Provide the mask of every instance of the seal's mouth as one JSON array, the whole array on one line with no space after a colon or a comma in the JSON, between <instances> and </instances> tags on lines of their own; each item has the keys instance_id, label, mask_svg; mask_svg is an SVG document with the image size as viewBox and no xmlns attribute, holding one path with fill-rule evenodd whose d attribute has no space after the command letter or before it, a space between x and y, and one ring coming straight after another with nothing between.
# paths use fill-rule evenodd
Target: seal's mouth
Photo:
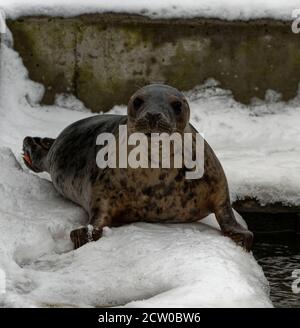
<instances>
[{"instance_id":1,"label":"seal's mouth","mask_svg":"<svg viewBox=\"0 0 300 328\"><path fill-rule=\"evenodd\" d=\"M168 129L164 128L163 129L159 128L155 128L151 129L150 128L142 129L140 127L136 127L134 128L135 132L136 132L145 134L147 137L151 137L152 134L159 134L164 133L171 134L173 133L173 129L169 128Z\"/></svg>"},{"instance_id":2,"label":"seal's mouth","mask_svg":"<svg viewBox=\"0 0 300 328\"><path fill-rule=\"evenodd\" d=\"M174 129L169 123L164 120L153 121L149 120L142 118L144 119L140 119L135 123L134 128L135 131L140 133L144 133L145 135L149 137L153 133L166 133L171 134L174 130Z\"/></svg>"}]
</instances>

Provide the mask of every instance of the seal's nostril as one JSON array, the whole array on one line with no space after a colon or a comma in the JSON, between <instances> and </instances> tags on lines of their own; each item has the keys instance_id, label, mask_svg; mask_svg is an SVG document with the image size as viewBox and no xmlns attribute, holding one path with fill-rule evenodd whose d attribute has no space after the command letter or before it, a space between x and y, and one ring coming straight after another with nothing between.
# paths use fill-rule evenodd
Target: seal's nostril
<instances>
[{"instance_id":1,"label":"seal's nostril","mask_svg":"<svg viewBox=\"0 0 300 328\"><path fill-rule=\"evenodd\" d=\"M152 113L148 112L147 114L146 112L146 118L150 121L154 121L152 122L160 120L162 118L162 114L160 113Z\"/></svg>"},{"instance_id":2,"label":"seal's nostril","mask_svg":"<svg viewBox=\"0 0 300 328\"><path fill-rule=\"evenodd\" d=\"M158 120L162 118L162 114L161 113L157 113L155 114L156 116L157 121Z\"/></svg>"}]
</instances>

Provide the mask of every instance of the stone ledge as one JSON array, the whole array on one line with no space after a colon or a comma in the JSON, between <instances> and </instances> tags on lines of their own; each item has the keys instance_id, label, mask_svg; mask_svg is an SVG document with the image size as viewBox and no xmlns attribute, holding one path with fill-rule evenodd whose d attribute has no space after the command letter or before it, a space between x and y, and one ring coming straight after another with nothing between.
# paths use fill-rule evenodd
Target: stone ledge
<instances>
[{"instance_id":1,"label":"stone ledge","mask_svg":"<svg viewBox=\"0 0 300 328\"><path fill-rule=\"evenodd\" d=\"M291 27L292 19L290 21L270 19L252 19L247 21L243 20L225 20L214 18L203 18L199 17L191 18L165 18L167 19L158 18L154 19L143 15L122 13L107 12L105 13L85 14L72 17L62 17L57 16L55 17L42 15L28 16L22 16L15 20L9 19L9 21L28 21L26 20L35 21L33 20L40 21L47 20L48 22L59 19L62 20L75 21L79 19L83 22L88 24L95 23L102 23L117 24L115 25L134 23L138 24L163 25L178 25L201 26L213 25L226 26L233 26L237 27L240 26L248 27L249 25L266 27L271 26L285 26Z\"/></svg>"},{"instance_id":2,"label":"stone ledge","mask_svg":"<svg viewBox=\"0 0 300 328\"><path fill-rule=\"evenodd\" d=\"M155 81L159 81L171 84L182 90L188 90L210 78L218 80L223 88L231 90L235 98L243 103L249 103L252 97L264 98L266 89L272 89L282 93L283 100L289 100L297 94L300 71L300 35L292 34L290 22L270 20L236 21L225 21L214 19L152 19L142 16L136 15L105 13L68 18L54 17L25 17L15 20L7 20L14 37L16 50L20 53L29 72L30 78L45 85L47 91L42 102L52 105L56 93L70 92L74 94L95 112L106 111L116 104L126 104L130 95L140 86Z\"/></svg>"}]
</instances>

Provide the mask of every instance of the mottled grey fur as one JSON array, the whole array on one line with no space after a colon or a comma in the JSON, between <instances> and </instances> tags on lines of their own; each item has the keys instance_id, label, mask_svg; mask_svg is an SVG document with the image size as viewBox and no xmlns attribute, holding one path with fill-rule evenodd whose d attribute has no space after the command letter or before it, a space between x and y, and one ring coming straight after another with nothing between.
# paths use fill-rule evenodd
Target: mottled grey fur
<instances>
[{"instance_id":1,"label":"mottled grey fur","mask_svg":"<svg viewBox=\"0 0 300 328\"><path fill-rule=\"evenodd\" d=\"M181 223L200 220L211 213L215 213L217 219L223 233L248 250L251 248L253 237L252 233L237 223L231 207L227 183L225 175L221 165L210 146L205 142L205 159L204 174L200 180L185 180L185 168L155 169L118 169L99 169L96 163L96 155L100 148L96 143L96 139L99 134L105 132L112 133L117 136L119 125L127 124L129 133L138 131L146 133L157 132L190 132L195 135L196 131L189 123L189 106L183 95L176 89L165 85L153 84L138 90L130 99L128 105L128 115L100 115L81 120L72 124L62 131L56 139L25 137L24 142L24 159L27 166L36 172L45 171L50 173L55 188L64 196L81 205L87 212L89 216L89 224L94 228L82 227L71 232L71 238L76 248L91 240L96 240L100 238L104 226L120 225L136 221Z\"/></svg>"}]
</instances>

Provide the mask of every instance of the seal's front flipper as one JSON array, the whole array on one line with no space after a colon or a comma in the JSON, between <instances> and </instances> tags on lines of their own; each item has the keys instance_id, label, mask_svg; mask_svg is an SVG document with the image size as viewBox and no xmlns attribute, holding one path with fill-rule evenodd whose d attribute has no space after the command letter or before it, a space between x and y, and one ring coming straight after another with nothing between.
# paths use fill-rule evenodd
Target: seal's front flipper
<instances>
[{"instance_id":1,"label":"seal's front flipper","mask_svg":"<svg viewBox=\"0 0 300 328\"><path fill-rule=\"evenodd\" d=\"M102 228L93 228L93 226L89 225L86 227L82 227L74 230L70 232L70 237L74 245L74 249L76 249L91 241L96 241L101 237L102 233Z\"/></svg>"},{"instance_id":2,"label":"seal's front flipper","mask_svg":"<svg viewBox=\"0 0 300 328\"><path fill-rule=\"evenodd\" d=\"M47 171L46 159L48 152L55 140L55 139L46 138L32 137L26 137L23 141L23 159L26 166L31 170L38 173L39 172Z\"/></svg>"},{"instance_id":3,"label":"seal's front flipper","mask_svg":"<svg viewBox=\"0 0 300 328\"><path fill-rule=\"evenodd\" d=\"M103 214L99 216L100 208L95 208L90 216L88 225L74 230L70 232L70 237L74 245L74 249L76 249L91 241L96 241L102 236L103 228L106 226L111 226L112 218L108 215Z\"/></svg>"},{"instance_id":4,"label":"seal's front flipper","mask_svg":"<svg viewBox=\"0 0 300 328\"><path fill-rule=\"evenodd\" d=\"M236 219L234 215L233 211L229 202L228 202L222 206L218 207L215 212L216 217L222 231L224 235L230 237L235 243L244 248L248 252L251 250L253 242L253 233L239 224Z\"/></svg>"},{"instance_id":5,"label":"seal's front flipper","mask_svg":"<svg viewBox=\"0 0 300 328\"><path fill-rule=\"evenodd\" d=\"M229 237L237 244L242 247L247 251L249 252L251 250L253 242L253 233L246 229L242 227L235 227L225 232L224 230L224 235Z\"/></svg>"}]
</instances>

